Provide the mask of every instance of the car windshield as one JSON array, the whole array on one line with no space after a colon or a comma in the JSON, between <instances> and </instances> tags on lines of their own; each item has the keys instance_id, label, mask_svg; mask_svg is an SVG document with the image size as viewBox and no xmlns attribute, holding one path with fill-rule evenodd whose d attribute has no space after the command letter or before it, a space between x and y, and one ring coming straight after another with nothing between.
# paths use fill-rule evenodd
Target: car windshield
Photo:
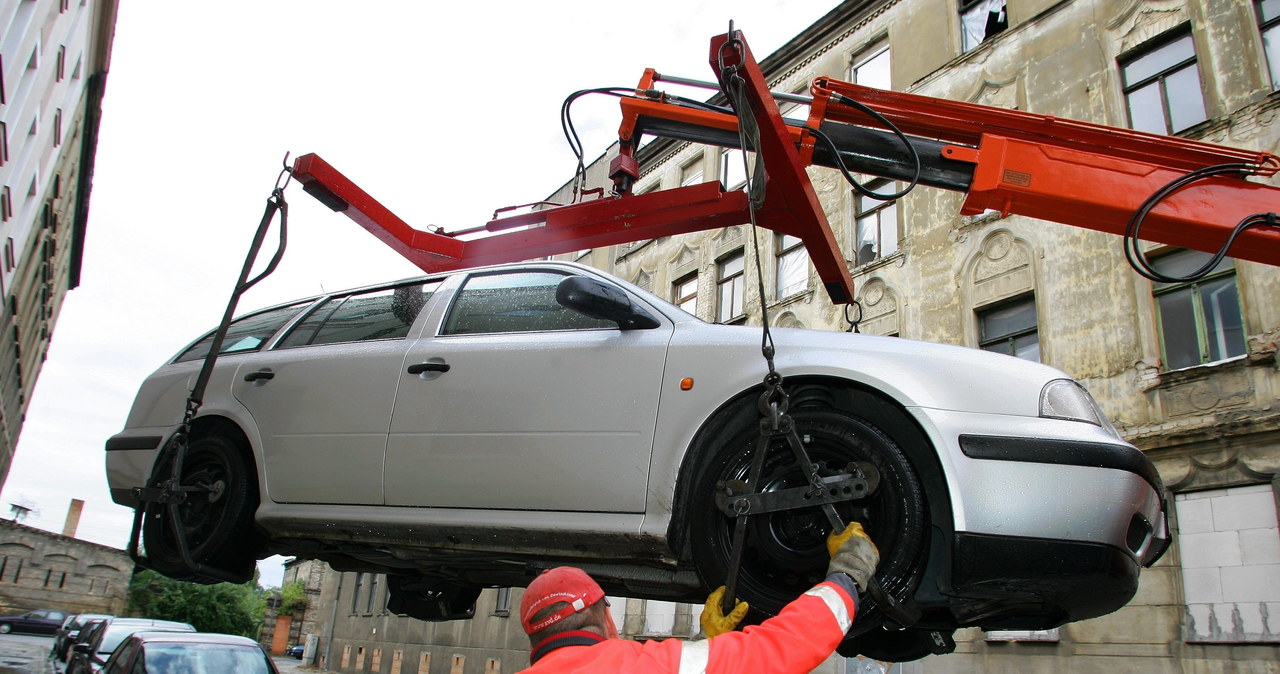
<instances>
[{"instance_id":1,"label":"car windshield","mask_svg":"<svg viewBox=\"0 0 1280 674\"><path fill-rule=\"evenodd\" d=\"M145 646L143 660L148 674L188 673L193 674L220 674L231 672L238 674L271 674L262 649L247 645L196 643L170 644L149 644Z\"/></svg>"}]
</instances>

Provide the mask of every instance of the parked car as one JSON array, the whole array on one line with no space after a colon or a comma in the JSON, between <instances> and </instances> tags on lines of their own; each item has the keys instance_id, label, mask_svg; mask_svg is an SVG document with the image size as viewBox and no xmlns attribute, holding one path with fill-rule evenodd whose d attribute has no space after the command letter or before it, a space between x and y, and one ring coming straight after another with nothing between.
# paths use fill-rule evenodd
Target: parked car
<instances>
[{"instance_id":1,"label":"parked car","mask_svg":"<svg viewBox=\"0 0 1280 674\"><path fill-rule=\"evenodd\" d=\"M246 637L214 633L196 633L142 631L131 634L115 651L101 669L104 674L279 674L277 669L269 656L258 643Z\"/></svg>"},{"instance_id":2,"label":"parked car","mask_svg":"<svg viewBox=\"0 0 1280 674\"><path fill-rule=\"evenodd\" d=\"M39 609L17 615L0 617L0 635L12 632L39 634L54 634L69 614L63 611L44 609Z\"/></svg>"},{"instance_id":3,"label":"parked car","mask_svg":"<svg viewBox=\"0 0 1280 674\"><path fill-rule=\"evenodd\" d=\"M109 618L113 616L102 614L75 614L68 615L56 632L50 656L54 661L65 662L70 654L70 648L83 628L92 620Z\"/></svg>"},{"instance_id":4,"label":"parked car","mask_svg":"<svg viewBox=\"0 0 1280 674\"><path fill-rule=\"evenodd\" d=\"M296 659L302 659L305 649L305 645L301 644L297 644L288 647L286 650L287 655Z\"/></svg>"},{"instance_id":5,"label":"parked car","mask_svg":"<svg viewBox=\"0 0 1280 674\"><path fill-rule=\"evenodd\" d=\"M65 670L66 674L98 674L110 656L125 639L136 632L145 631L194 632L195 628L191 624L173 621L139 618L120 618L112 617L96 621L92 621L73 645L71 657Z\"/></svg>"},{"instance_id":6,"label":"parked car","mask_svg":"<svg viewBox=\"0 0 1280 674\"><path fill-rule=\"evenodd\" d=\"M525 586L541 568L567 563L583 565L614 595L697 602L726 578L742 491L760 435L762 379L767 370L759 327L707 324L645 290L582 265L537 262L459 271L316 297L253 312L232 322L190 436L180 483L201 489L178 506L181 527L170 526L167 507L140 501L135 490L171 476L173 454L160 452L183 418L188 391L212 342L212 332L198 339L143 382L123 431L106 441L108 478L115 502L145 509L142 531L150 567L174 577L207 582L219 580L182 564L173 532L183 530L195 561L249 578L256 558L275 553L322 559L337 570L386 572L390 611L431 620L467 617L482 586ZM1111 612L1132 598L1141 566L1155 563L1170 542L1159 477L1144 454L1123 440L1083 386L1053 367L976 349L843 332L771 328L775 365L787 397L768 401L786 408L818 474L847 488L833 506L844 520L862 520L882 552L878 578L891 597L916 604L923 614L908 630L892 630L871 598L842 650L897 661L922 656L960 627L1042 629ZM808 490L809 481L783 436L769 439L741 568L739 592L761 620L823 577L827 561L824 540L831 526L815 502L779 500Z\"/></svg>"}]
</instances>

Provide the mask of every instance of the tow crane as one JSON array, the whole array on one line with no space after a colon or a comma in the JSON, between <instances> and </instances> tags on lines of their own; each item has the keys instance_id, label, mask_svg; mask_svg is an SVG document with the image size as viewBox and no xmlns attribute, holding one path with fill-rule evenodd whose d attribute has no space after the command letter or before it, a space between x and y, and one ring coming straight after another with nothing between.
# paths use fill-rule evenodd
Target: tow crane
<instances>
[{"instance_id":1,"label":"tow crane","mask_svg":"<svg viewBox=\"0 0 1280 674\"><path fill-rule=\"evenodd\" d=\"M966 193L961 214L973 215L992 210L1123 235L1131 263L1151 275L1138 239L1276 265L1280 263L1280 188L1248 179L1274 176L1280 165L1275 155L1041 115L865 87L822 76L812 82L807 120L785 120L742 34L731 30L711 40L710 61L717 83L666 77L649 68L630 95L622 96L618 156L610 163L611 196L493 220L473 229L454 232L415 230L314 153L297 158L292 173L308 193L348 216L427 272L515 261L747 223L800 238L833 304L850 304L856 297L850 271L804 168L811 165L837 168L858 187L851 171L908 182L907 191L919 184ZM643 134L755 152L755 182L764 188L728 191L718 181L637 195L631 192L641 174L635 154ZM791 434L778 378L770 366L761 411L773 406L773 425L755 451L762 455L770 438ZM664 82L720 89L731 104L725 107L672 98L656 88ZM891 621L907 628L920 616L908 602L900 603L873 582L870 597ZM841 499L812 470L807 500L816 494L834 529L844 527L832 504ZM718 497L727 515L735 516L732 503L783 497L779 494L751 494L751 481ZM731 608L738 559L745 534L740 510L724 610ZM874 483L853 466L847 480L874 491ZM809 464L799 439L786 438L802 467ZM948 636L939 634L936 653L954 649Z\"/></svg>"},{"instance_id":2,"label":"tow crane","mask_svg":"<svg viewBox=\"0 0 1280 674\"><path fill-rule=\"evenodd\" d=\"M620 154L610 165L614 196L491 220L478 228L452 232L415 230L316 154L303 155L294 162L293 177L330 208L341 211L428 273L514 261L748 223L801 238L833 303L848 304L856 297L847 265L804 169L813 164L967 193L960 213L971 216L992 209L1126 236L1134 253L1141 239L1280 266L1280 188L1248 179L1271 177L1280 167L1277 155L1047 116L865 87L824 77L814 80L808 120L784 120L761 71L739 31L713 37L710 62L722 89L739 91L734 109L694 106L670 97L654 88L663 81L690 83L646 69L632 96L621 98ZM631 193L639 174L634 152L642 133L757 152L765 175L763 200L753 208L749 194L713 182L637 195Z\"/></svg>"},{"instance_id":3,"label":"tow crane","mask_svg":"<svg viewBox=\"0 0 1280 674\"><path fill-rule=\"evenodd\" d=\"M634 90L623 96L618 156L611 163L612 194L595 199L492 220L479 227L455 232L416 230L316 154L299 156L289 171L305 190L336 211L341 211L422 269L431 272L515 261L747 223L801 238L833 304L852 304L856 296L850 272L805 170L810 165L873 175L967 194L960 213L974 215L990 209L1123 235L1131 262L1145 266L1140 239L1280 266L1280 188L1249 178L1268 178L1280 170L1280 156L1028 113L869 88L824 77L813 81L807 120L785 120L741 33L731 30L711 39L710 62L718 83L698 83L646 70ZM640 174L635 153L644 134L755 152L757 164L748 191L726 191L718 181L638 195L632 193ZM810 469L806 508L819 504L835 526L843 526L832 504L874 492L876 476L850 465L849 474L825 479ZM785 437L801 466L809 465L805 451L786 419L786 400L766 346L770 367L760 405L766 418L757 455L779 436ZM174 531L182 530L175 504L197 488L178 484L184 442L176 443L172 476L138 492L139 500L169 507ZM758 511L798 507L781 503L789 493L753 494L750 477L743 488L730 488L717 499L730 517L744 503ZM726 93L728 108L670 96L655 88L663 82L712 86ZM919 616L913 607L872 586L870 597L890 621L906 628ZM232 579L234 574L192 561L182 536L175 535L190 578L206 583ZM738 510L734 558L740 554L746 510ZM147 564L138 551L139 507L130 548L139 564ZM218 336L200 376L204 381L219 350ZM246 289L249 268L264 230L260 231L239 285ZM955 648L949 636L937 634L937 653ZM199 382L188 402L189 416L199 407ZM731 563L727 601L732 601L736 563ZM240 289L236 291L221 329L224 333Z\"/></svg>"}]
</instances>

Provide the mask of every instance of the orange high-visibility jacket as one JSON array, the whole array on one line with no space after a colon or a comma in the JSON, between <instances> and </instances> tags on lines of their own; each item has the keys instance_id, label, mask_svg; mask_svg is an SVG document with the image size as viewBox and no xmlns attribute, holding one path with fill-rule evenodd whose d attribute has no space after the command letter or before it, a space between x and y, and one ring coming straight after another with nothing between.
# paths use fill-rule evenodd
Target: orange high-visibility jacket
<instances>
[{"instance_id":1,"label":"orange high-visibility jacket","mask_svg":"<svg viewBox=\"0 0 1280 674\"><path fill-rule=\"evenodd\" d=\"M522 674L624 673L649 674L735 673L752 671L803 674L810 672L830 656L846 634L856 613L856 601L851 592L852 585L829 580L816 586L790 603L776 616L760 624L700 641L667 640L640 642L621 639L606 639L587 632L571 632L551 638L567 644L546 652Z\"/></svg>"}]
</instances>

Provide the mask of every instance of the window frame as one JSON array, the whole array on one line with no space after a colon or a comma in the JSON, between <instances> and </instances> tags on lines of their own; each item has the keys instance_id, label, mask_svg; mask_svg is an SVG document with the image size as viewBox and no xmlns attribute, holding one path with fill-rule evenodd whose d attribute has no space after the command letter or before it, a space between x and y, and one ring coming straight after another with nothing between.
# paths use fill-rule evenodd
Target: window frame
<instances>
[{"instance_id":1,"label":"window frame","mask_svg":"<svg viewBox=\"0 0 1280 674\"><path fill-rule=\"evenodd\" d=\"M680 182L679 186L684 187L699 184L705 181L705 168L704 155L700 153L695 157L680 164L679 174Z\"/></svg>"},{"instance_id":2,"label":"window frame","mask_svg":"<svg viewBox=\"0 0 1280 674\"><path fill-rule=\"evenodd\" d=\"M892 60L891 47L887 38L882 38L852 56L848 70L849 82L860 85L888 90L892 90ZM882 56L888 58L886 67L889 86L883 87L863 81L859 81L858 72Z\"/></svg>"},{"instance_id":3,"label":"window frame","mask_svg":"<svg viewBox=\"0 0 1280 674\"><path fill-rule=\"evenodd\" d=\"M855 266L862 266L885 258L895 253L900 249L901 233L901 221L897 199L889 200L873 199L854 189L853 253ZM860 254L862 239L863 221L875 218L875 254L867 260L862 260ZM868 183L864 186L875 193L888 194L898 192L897 183L886 179L879 179ZM887 249L884 228L884 213L891 210L894 215L892 243L892 250ZM871 208L863 210L864 204L868 201L874 203Z\"/></svg>"},{"instance_id":4,"label":"window frame","mask_svg":"<svg viewBox=\"0 0 1280 674\"><path fill-rule=\"evenodd\" d=\"M983 306L975 309L975 314L978 336L978 349L1008 355L1026 360L1032 360L1018 355L1018 339L1035 335L1036 357L1035 362L1042 362L1042 344L1039 334L1039 314L1034 292L1017 295L1007 300ZM1031 325L1005 331L995 335L987 335L987 320L996 312L1028 304L1034 320ZM998 345L1007 345L1007 350L991 348Z\"/></svg>"},{"instance_id":5,"label":"window frame","mask_svg":"<svg viewBox=\"0 0 1280 674\"><path fill-rule=\"evenodd\" d=\"M738 248L722 256L717 260L716 267L717 276L716 309L716 322L725 324L738 323L744 319L746 314L745 297L745 275L746 261L744 248ZM732 314L726 314L724 302L726 286L732 294L729 310ZM726 264L735 261L740 261L740 268L734 272L726 273ZM736 308L741 310L732 312Z\"/></svg>"},{"instance_id":6,"label":"window frame","mask_svg":"<svg viewBox=\"0 0 1280 674\"><path fill-rule=\"evenodd\" d=\"M748 173L744 164L746 154L743 150L735 148L722 148L720 156L720 164L719 179L725 190L730 191L738 189L746 185L748 181Z\"/></svg>"},{"instance_id":7,"label":"window frame","mask_svg":"<svg viewBox=\"0 0 1280 674\"><path fill-rule=\"evenodd\" d=\"M975 50L996 36L1008 30L1007 0L1003 4L1002 11L1004 15L1004 25L991 34L987 34L984 25L984 34L982 38L971 44L969 42L969 34L966 28L966 19L968 14L976 12L984 7L991 0L958 0L957 7L957 14L960 24L961 53L965 54Z\"/></svg>"},{"instance_id":8,"label":"window frame","mask_svg":"<svg viewBox=\"0 0 1280 674\"><path fill-rule=\"evenodd\" d=\"M1167 135L1175 135L1209 120L1203 77L1199 65L1199 58L1195 43L1194 34L1188 24L1151 39L1117 60L1120 71L1120 80L1129 126L1136 130ZM1199 96L1199 103L1203 118L1181 127L1174 127L1173 110L1167 84L1171 78L1189 69L1195 74ZM1153 84L1157 85L1164 130L1160 131L1136 126L1132 95L1146 89ZM1152 74L1131 82L1127 70L1144 59L1153 56L1166 49L1174 48L1185 39L1191 46L1191 56L1176 62Z\"/></svg>"},{"instance_id":9,"label":"window frame","mask_svg":"<svg viewBox=\"0 0 1280 674\"><path fill-rule=\"evenodd\" d=\"M1238 275L1233 258L1222 258L1228 266L1221 266L1192 281L1173 283L1153 282L1151 289L1160 347L1161 362L1169 372L1242 357L1247 354L1247 330L1244 325L1244 312L1241 302ZM1225 353L1219 358L1212 358L1211 344L1214 334L1220 335L1226 330L1220 327L1215 331L1210 331L1201 289L1209 283L1224 280L1230 278L1235 291L1235 309L1239 320L1241 339L1234 345L1239 351L1229 355ZM1172 365L1168 349L1168 327L1165 322L1165 313L1160 298L1173 295L1189 289L1195 341L1198 351L1197 362L1185 365ZM1154 266L1175 256L1200 254L1205 257L1209 254L1187 249L1176 249L1150 259Z\"/></svg>"},{"instance_id":10,"label":"window frame","mask_svg":"<svg viewBox=\"0 0 1280 674\"><path fill-rule=\"evenodd\" d=\"M775 279L774 290L777 301L802 294L810 289L810 277L809 268L812 262L803 242L800 238L784 234L776 234L775 239ZM783 278L782 271L784 263L793 258L804 258L804 279L802 284L798 283L794 284L796 289L791 291L792 285L783 286Z\"/></svg>"},{"instance_id":11,"label":"window frame","mask_svg":"<svg viewBox=\"0 0 1280 674\"><path fill-rule=\"evenodd\" d=\"M1263 53L1262 61L1267 67L1267 79L1272 90L1280 89L1280 3L1275 0L1255 0L1254 5L1255 18L1257 22ZM1273 36L1277 42L1275 52L1276 58L1273 62L1271 51L1267 48L1268 32L1274 32ZM1263 8L1269 2L1276 2L1276 15L1269 18L1264 17Z\"/></svg>"},{"instance_id":12,"label":"window frame","mask_svg":"<svg viewBox=\"0 0 1280 674\"><path fill-rule=\"evenodd\" d=\"M672 304L684 311L693 315L697 316L698 292L698 284L699 278L698 271L693 271L678 278L672 284ZM693 290L686 295L681 293L689 288Z\"/></svg>"}]
</instances>

